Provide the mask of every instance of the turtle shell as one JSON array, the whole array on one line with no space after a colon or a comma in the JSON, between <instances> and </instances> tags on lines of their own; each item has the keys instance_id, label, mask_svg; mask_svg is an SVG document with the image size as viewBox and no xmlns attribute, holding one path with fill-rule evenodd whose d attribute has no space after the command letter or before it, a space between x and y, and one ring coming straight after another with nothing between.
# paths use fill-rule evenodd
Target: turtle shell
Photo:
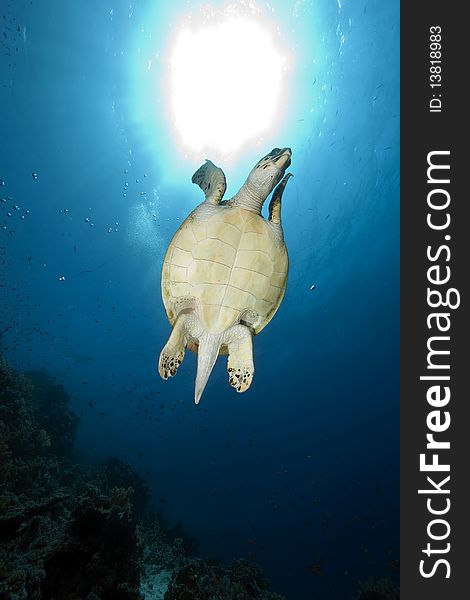
<instances>
[{"instance_id":1,"label":"turtle shell","mask_svg":"<svg viewBox=\"0 0 470 600\"><path fill-rule=\"evenodd\" d=\"M181 306L188 302L195 304L200 320L208 331L219 334L238 322L246 323L256 335L269 323L279 306L286 289L288 266L288 257L286 247L282 239L262 216L242 208L219 205L209 214L198 215L198 208L183 222L171 241L164 259L162 274L162 295L168 318L173 326Z\"/></svg>"}]
</instances>

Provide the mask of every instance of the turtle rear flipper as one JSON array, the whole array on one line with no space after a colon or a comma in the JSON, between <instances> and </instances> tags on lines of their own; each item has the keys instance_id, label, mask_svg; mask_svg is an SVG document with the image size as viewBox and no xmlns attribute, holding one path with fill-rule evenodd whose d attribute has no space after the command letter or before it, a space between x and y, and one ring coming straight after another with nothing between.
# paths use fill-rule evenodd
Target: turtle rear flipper
<instances>
[{"instance_id":1,"label":"turtle rear flipper","mask_svg":"<svg viewBox=\"0 0 470 600\"><path fill-rule=\"evenodd\" d=\"M198 185L204 192L206 201L212 204L220 204L227 187L225 175L222 169L213 164L211 160L206 160L206 162L196 171L192 177L192 182Z\"/></svg>"},{"instance_id":2,"label":"turtle rear flipper","mask_svg":"<svg viewBox=\"0 0 470 600\"><path fill-rule=\"evenodd\" d=\"M176 372L183 360L187 343L187 339L185 335L185 316L184 314L177 318L169 339L162 351L159 358L158 369L160 376L165 380L176 375Z\"/></svg>"},{"instance_id":3,"label":"turtle rear flipper","mask_svg":"<svg viewBox=\"0 0 470 600\"><path fill-rule=\"evenodd\" d=\"M248 327L238 324L233 326L226 332L225 337L229 355L227 367L230 385L235 388L237 392L241 393L247 390L253 381L254 372L252 334Z\"/></svg>"}]
</instances>

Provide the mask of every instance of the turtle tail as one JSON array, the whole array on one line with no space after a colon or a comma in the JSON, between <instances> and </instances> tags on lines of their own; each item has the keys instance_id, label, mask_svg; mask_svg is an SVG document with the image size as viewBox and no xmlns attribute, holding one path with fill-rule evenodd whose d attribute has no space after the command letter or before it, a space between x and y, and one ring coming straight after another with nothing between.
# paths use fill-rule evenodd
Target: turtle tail
<instances>
[{"instance_id":1,"label":"turtle tail","mask_svg":"<svg viewBox=\"0 0 470 600\"><path fill-rule=\"evenodd\" d=\"M202 336L199 341L197 364L197 371L195 387L195 403L198 404L218 356L222 340L222 334L216 334L205 332Z\"/></svg>"}]
</instances>

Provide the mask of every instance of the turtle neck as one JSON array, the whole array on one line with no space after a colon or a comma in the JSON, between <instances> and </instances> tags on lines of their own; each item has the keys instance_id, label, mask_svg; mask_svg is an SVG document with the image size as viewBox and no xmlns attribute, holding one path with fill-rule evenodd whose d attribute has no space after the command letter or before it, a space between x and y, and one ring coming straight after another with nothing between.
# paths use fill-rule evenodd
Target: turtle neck
<instances>
[{"instance_id":1,"label":"turtle neck","mask_svg":"<svg viewBox=\"0 0 470 600\"><path fill-rule=\"evenodd\" d=\"M261 196L247 180L234 197L228 201L228 205L235 206L248 210L257 214L261 214L261 210L266 198Z\"/></svg>"}]
</instances>

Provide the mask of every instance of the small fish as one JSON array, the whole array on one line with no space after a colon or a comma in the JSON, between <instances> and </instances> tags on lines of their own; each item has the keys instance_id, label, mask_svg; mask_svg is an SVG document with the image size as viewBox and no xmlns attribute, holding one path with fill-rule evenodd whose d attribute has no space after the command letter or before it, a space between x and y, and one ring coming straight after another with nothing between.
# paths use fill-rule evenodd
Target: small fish
<instances>
[{"instance_id":1,"label":"small fish","mask_svg":"<svg viewBox=\"0 0 470 600\"><path fill-rule=\"evenodd\" d=\"M324 572L323 572L321 564L319 564L309 563L308 566L309 570L314 573L318 576L324 576Z\"/></svg>"},{"instance_id":2,"label":"small fish","mask_svg":"<svg viewBox=\"0 0 470 600\"><path fill-rule=\"evenodd\" d=\"M399 563L399 561L397 560L389 560L387 564L392 571L397 572L400 570Z\"/></svg>"}]
</instances>

